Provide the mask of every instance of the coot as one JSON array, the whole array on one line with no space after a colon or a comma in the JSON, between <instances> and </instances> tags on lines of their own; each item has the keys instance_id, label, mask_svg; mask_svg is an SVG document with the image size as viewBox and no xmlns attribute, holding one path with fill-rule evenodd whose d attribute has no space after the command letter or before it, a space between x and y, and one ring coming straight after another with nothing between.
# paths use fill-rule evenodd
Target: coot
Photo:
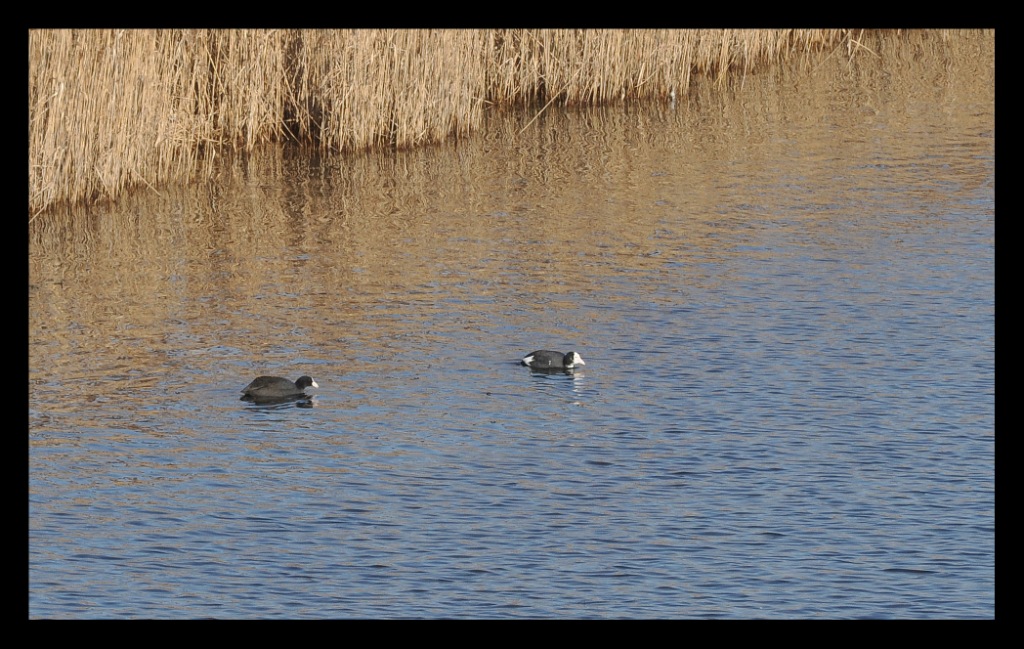
<instances>
[{"instance_id":1,"label":"coot","mask_svg":"<svg viewBox=\"0 0 1024 649\"><path fill-rule=\"evenodd\" d=\"M585 363L579 354L573 351L563 354L559 352L546 350L539 350L533 352L522 359L522 365L528 366L535 369L572 369L580 365L585 365Z\"/></svg>"},{"instance_id":2,"label":"coot","mask_svg":"<svg viewBox=\"0 0 1024 649\"><path fill-rule=\"evenodd\" d=\"M242 390L243 399L247 397L258 399L270 399L299 396L304 396L306 387L319 388L318 384L309 376L301 376L294 382L282 377L266 376L259 376Z\"/></svg>"}]
</instances>

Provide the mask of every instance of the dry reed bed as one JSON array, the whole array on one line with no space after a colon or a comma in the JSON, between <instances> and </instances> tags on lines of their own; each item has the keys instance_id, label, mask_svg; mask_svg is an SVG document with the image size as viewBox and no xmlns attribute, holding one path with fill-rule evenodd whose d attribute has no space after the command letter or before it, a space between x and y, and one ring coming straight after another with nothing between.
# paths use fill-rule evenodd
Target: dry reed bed
<instances>
[{"instance_id":1,"label":"dry reed bed","mask_svg":"<svg viewBox=\"0 0 1024 649\"><path fill-rule=\"evenodd\" d=\"M547 103L581 104L685 94L694 74L724 81L732 70L743 72L842 46L851 51L858 35L847 30L202 30L34 30L29 38L29 209L32 215L57 205L115 197L127 190L210 175L217 153L227 148L247 150L273 140L292 139L332 150L356 150L371 147L409 147L467 133L480 124L486 103L536 105Z\"/></svg>"}]
</instances>

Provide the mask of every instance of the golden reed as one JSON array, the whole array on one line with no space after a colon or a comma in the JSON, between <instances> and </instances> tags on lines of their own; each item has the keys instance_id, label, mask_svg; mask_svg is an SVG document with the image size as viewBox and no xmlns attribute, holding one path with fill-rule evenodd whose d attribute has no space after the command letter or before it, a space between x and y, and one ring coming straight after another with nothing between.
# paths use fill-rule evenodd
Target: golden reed
<instances>
[{"instance_id":1,"label":"golden reed","mask_svg":"<svg viewBox=\"0 0 1024 649\"><path fill-rule=\"evenodd\" d=\"M32 215L57 205L115 197L125 190L208 176L218 153L230 149L246 151L269 141L287 139L335 150L413 146L467 133L480 124L485 104L595 103L685 94L694 74L723 81L731 71L745 72L818 52L853 53L861 44L861 32L847 30L512 30L32 30L29 35L29 210Z\"/></svg>"}]
</instances>

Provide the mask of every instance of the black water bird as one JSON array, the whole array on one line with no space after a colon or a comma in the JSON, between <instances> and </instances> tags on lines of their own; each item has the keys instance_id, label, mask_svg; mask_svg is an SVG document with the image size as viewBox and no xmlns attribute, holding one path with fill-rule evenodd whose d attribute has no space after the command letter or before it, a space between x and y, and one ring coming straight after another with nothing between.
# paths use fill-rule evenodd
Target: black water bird
<instances>
[{"instance_id":1,"label":"black water bird","mask_svg":"<svg viewBox=\"0 0 1024 649\"><path fill-rule=\"evenodd\" d=\"M270 376L259 376L242 390L243 399L258 400L279 399L306 396L305 388L310 387L319 388L318 384L309 376L303 375L293 382L286 378Z\"/></svg>"},{"instance_id":2,"label":"black water bird","mask_svg":"<svg viewBox=\"0 0 1024 649\"><path fill-rule=\"evenodd\" d=\"M531 353L522 359L521 364L536 369L552 369L571 370L578 366L586 365L584 361L580 355L573 350L564 354L556 351L544 350L539 350Z\"/></svg>"}]
</instances>

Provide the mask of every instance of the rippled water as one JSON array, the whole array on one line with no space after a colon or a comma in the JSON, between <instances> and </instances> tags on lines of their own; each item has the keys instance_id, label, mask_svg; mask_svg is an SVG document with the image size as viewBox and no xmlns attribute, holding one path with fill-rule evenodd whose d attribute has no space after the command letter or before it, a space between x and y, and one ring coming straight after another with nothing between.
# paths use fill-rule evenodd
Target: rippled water
<instances>
[{"instance_id":1,"label":"rippled water","mask_svg":"<svg viewBox=\"0 0 1024 649\"><path fill-rule=\"evenodd\" d=\"M63 224L34 223L30 250L29 615L48 618L373 617L985 618L994 616L994 134L991 72L945 67L943 84L907 65L878 76L747 80L742 89L696 95L681 105L550 112L520 135L532 115L501 116L471 141L414 152L330 160L295 151L235 168L219 187L166 193ZM311 403L261 406L238 401L240 388L260 373L314 376L321 387ZM537 348L576 349L588 364L575 374L537 374L516 361Z\"/></svg>"}]
</instances>

